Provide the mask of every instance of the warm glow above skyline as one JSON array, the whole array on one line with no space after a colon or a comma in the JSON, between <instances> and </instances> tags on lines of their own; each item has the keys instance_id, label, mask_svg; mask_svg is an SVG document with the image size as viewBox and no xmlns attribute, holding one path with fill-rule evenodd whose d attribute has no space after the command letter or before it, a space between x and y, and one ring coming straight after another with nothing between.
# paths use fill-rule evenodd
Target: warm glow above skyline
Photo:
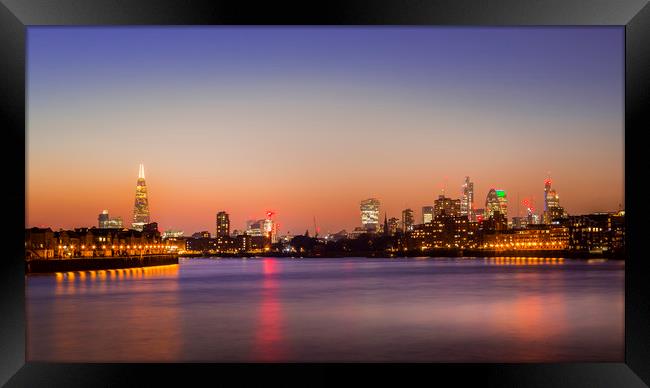
<instances>
[{"instance_id":1,"label":"warm glow above skyline","mask_svg":"<svg viewBox=\"0 0 650 388\"><path fill-rule=\"evenodd\" d=\"M151 218L162 229L181 229L188 235L204 229L214 233L216 212L228 211L232 229L244 230L246 220L264 218L269 210L280 224L280 234L314 232L314 217L321 232L335 232L360 226L359 201L374 197L381 201L381 216L401 218L401 211L409 206L420 223L422 206L430 206L444 188L446 196L460 198L465 175L474 182L475 208L483 208L490 188L506 190L510 217L525 213L524 200L532 200L536 210L543 209L544 182L549 173L562 205L571 214L617 210L624 202L623 125L624 34L620 27L548 28L198 28L124 28L28 27L28 111L26 177L26 226L49 226L55 229L97 225L97 215L107 208L112 217L122 216L126 227L132 220L135 185L144 164Z\"/></svg>"}]
</instances>

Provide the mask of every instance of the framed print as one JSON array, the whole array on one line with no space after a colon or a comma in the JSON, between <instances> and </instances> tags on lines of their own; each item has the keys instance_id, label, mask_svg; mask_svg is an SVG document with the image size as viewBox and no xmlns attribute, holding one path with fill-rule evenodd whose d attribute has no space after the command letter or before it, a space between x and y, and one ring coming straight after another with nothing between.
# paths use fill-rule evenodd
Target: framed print
<instances>
[{"instance_id":1,"label":"framed print","mask_svg":"<svg viewBox=\"0 0 650 388\"><path fill-rule=\"evenodd\" d=\"M397 2L246 6L232 2L77 2L2 1L3 97L9 218L5 246L11 247L3 270L2 382L10 386L141 385L154 381L182 383L197 375L300 384L302 374L327 384L341 372L369 381L404 383L406 377L443 376L464 385L509 386L646 386L650 381L650 327L648 287L643 270L641 209L643 128L648 127L650 8L645 1L540 3L534 2Z\"/></svg>"}]
</instances>

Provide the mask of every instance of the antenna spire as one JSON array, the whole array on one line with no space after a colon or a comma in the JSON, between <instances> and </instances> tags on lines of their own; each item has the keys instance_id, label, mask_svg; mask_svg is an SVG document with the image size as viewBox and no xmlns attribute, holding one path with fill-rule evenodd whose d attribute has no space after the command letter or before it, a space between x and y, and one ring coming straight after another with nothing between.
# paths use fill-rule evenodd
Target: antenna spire
<instances>
[{"instance_id":1,"label":"antenna spire","mask_svg":"<svg viewBox=\"0 0 650 388\"><path fill-rule=\"evenodd\" d=\"M145 179L144 166L142 163L139 166L139 173L138 178L141 179Z\"/></svg>"}]
</instances>

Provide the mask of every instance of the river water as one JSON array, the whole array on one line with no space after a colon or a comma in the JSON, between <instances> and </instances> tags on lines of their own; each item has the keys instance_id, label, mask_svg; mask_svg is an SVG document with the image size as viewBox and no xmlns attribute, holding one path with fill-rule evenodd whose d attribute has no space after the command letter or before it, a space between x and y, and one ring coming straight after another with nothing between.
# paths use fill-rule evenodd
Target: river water
<instances>
[{"instance_id":1,"label":"river water","mask_svg":"<svg viewBox=\"0 0 650 388\"><path fill-rule=\"evenodd\" d=\"M260 258L197 259L181 259L178 265L121 270L76 272L26 276L27 335L27 360L34 361L89 362L327 362L334 361L475 362L566 362L599 361L624 362L624 261L583 261L564 259L464 258L322 258L316 259Z\"/></svg>"}]
</instances>

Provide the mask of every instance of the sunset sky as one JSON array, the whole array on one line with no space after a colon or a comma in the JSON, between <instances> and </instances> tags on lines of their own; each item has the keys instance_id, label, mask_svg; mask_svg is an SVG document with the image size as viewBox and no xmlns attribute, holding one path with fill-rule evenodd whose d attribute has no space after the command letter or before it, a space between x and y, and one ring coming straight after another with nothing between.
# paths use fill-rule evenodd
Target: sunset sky
<instances>
[{"instance_id":1,"label":"sunset sky","mask_svg":"<svg viewBox=\"0 0 650 388\"><path fill-rule=\"evenodd\" d=\"M490 187L507 190L510 216L517 215L517 199L533 198L539 210L543 207L543 181L550 172L561 203L570 214L617 210L624 200L624 27L469 28L251 27L28 27L27 71L28 87L26 226L65 228L97 225L97 216L104 208L130 226L139 163L144 163L152 218L162 229L182 229L187 235L203 229L214 233L215 214L222 209L230 213L233 230L245 228L245 220L263 218L267 209L276 211L281 233L313 231L313 216L322 232L360 227L359 201L374 196L382 202L381 217L400 217L401 210L410 206L420 221L422 206L431 205L444 187L448 196L458 197L466 174L475 182L475 207L482 208Z\"/></svg>"}]
</instances>

